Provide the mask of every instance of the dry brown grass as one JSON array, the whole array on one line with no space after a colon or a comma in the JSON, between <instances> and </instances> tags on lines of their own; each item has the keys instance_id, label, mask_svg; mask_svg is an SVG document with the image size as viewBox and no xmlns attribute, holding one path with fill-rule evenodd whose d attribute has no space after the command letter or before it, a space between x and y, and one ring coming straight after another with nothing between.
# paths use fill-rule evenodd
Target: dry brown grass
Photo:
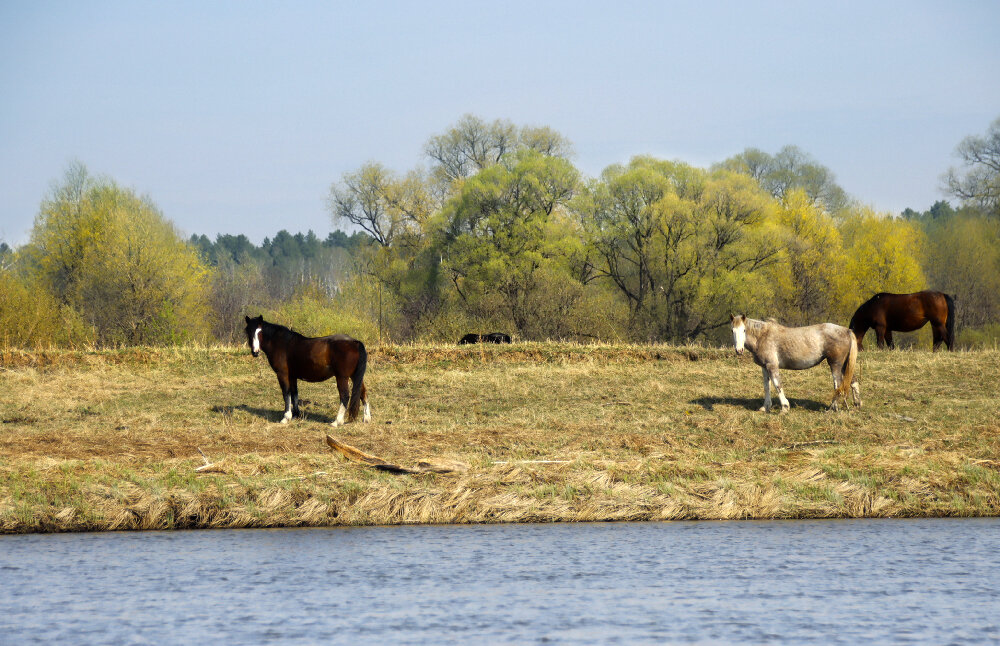
<instances>
[{"instance_id":1,"label":"dry brown grass","mask_svg":"<svg viewBox=\"0 0 1000 646\"><path fill-rule=\"evenodd\" d=\"M831 387L828 369L783 373L793 408L787 415L757 413L762 395L759 368L723 349L663 346L538 344L503 346L384 346L373 350L367 379L375 422L330 429L337 400L333 383L300 385L308 418L279 425L281 401L275 378L263 359L253 360L243 348L136 349L94 352L0 352L0 532L356 524L886 516L995 515L1000 512L1000 352L864 352L861 356L863 409L825 413ZM461 461L469 470L457 474L395 475L380 473L329 452L323 438L330 431L341 440L394 463ZM216 464L210 472L195 472L203 463L199 448Z\"/></svg>"}]
</instances>

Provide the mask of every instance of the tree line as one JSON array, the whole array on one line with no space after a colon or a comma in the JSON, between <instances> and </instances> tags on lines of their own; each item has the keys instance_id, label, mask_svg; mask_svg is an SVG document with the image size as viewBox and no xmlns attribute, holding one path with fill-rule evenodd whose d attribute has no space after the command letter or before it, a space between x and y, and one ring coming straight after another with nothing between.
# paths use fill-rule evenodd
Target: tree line
<instances>
[{"instance_id":1,"label":"tree line","mask_svg":"<svg viewBox=\"0 0 1000 646\"><path fill-rule=\"evenodd\" d=\"M941 200L924 212L880 213L849 196L828 169L792 145L772 154L752 148L707 168L642 155L607 168L597 177L585 177L573 166L571 143L554 130L467 116L425 144L426 164L403 174L371 161L333 181L326 203L336 229L326 237L283 231L255 246L245 235L182 236L149 198L74 164L41 204L29 242L18 250L0 245L0 319L7 346L159 344L240 340L242 315L261 313L307 334L345 332L364 339L453 341L469 331L507 331L522 339L722 342L729 313L742 312L795 325L828 320L845 323L856 306L876 292L938 289L958 296L960 338L970 343L996 342L1000 309L1000 118L983 137L968 137L956 149L964 167L950 170L943 182L959 206Z\"/></svg>"}]
</instances>

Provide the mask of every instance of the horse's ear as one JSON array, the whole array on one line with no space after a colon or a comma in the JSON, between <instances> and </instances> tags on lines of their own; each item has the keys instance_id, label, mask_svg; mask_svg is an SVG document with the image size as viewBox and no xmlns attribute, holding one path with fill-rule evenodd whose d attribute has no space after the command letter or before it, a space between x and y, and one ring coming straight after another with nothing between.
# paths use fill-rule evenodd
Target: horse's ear
<instances>
[{"instance_id":1,"label":"horse's ear","mask_svg":"<svg viewBox=\"0 0 1000 646\"><path fill-rule=\"evenodd\" d=\"M245 315L245 319L248 324L250 323L252 319L248 316Z\"/></svg>"},{"instance_id":2,"label":"horse's ear","mask_svg":"<svg viewBox=\"0 0 1000 646\"><path fill-rule=\"evenodd\" d=\"M747 316L744 314L740 314L739 317L744 323L747 321Z\"/></svg>"},{"instance_id":3,"label":"horse's ear","mask_svg":"<svg viewBox=\"0 0 1000 646\"><path fill-rule=\"evenodd\" d=\"M731 323L734 322L736 317L731 312L730 317Z\"/></svg>"}]
</instances>

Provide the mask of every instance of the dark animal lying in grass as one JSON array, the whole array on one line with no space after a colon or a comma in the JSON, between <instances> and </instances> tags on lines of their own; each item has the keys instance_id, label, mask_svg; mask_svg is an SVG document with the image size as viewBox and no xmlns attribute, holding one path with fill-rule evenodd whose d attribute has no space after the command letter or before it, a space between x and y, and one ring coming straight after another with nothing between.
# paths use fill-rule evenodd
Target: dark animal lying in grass
<instances>
[{"instance_id":1,"label":"dark animal lying in grass","mask_svg":"<svg viewBox=\"0 0 1000 646\"><path fill-rule=\"evenodd\" d=\"M483 335L473 333L467 334L460 339L458 344L493 343L512 343L510 335L503 333L495 332Z\"/></svg>"}]
</instances>

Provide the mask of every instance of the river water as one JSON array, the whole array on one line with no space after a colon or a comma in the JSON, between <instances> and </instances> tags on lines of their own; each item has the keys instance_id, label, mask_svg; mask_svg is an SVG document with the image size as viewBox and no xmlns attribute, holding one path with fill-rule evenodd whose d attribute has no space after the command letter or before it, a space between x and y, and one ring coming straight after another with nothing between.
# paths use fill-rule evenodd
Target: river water
<instances>
[{"instance_id":1,"label":"river water","mask_svg":"<svg viewBox=\"0 0 1000 646\"><path fill-rule=\"evenodd\" d=\"M959 643L1000 641L1000 519L935 519L929 520L772 521L386 527L283 530L240 530L0 536L0 644L144 644L214 642L231 644L414 643L836 643Z\"/></svg>"}]
</instances>

